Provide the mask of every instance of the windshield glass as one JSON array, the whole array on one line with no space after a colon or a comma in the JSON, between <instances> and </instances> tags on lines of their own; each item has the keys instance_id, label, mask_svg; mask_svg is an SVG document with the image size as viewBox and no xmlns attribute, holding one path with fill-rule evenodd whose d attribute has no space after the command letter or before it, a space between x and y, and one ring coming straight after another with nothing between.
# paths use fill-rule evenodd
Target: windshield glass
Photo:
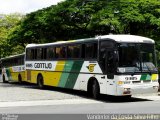
<instances>
[{"instance_id":1,"label":"windshield glass","mask_svg":"<svg viewBox=\"0 0 160 120\"><path fill-rule=\"evenodd\" d=\"M140 43L118 43L119 62L118 72L123 72L121 73L128 72L154 72L156 71L157 73L157 70L155 66L155 59L154 48L154 44Z\"/></svg>"}]
</instances>

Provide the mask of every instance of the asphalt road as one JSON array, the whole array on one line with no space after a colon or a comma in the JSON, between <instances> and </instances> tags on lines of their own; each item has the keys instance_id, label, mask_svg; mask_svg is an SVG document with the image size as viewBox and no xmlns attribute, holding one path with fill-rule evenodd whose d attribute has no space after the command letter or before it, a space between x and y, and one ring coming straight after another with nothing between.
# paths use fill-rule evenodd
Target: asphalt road
<instances>
[{"instance_id":1,"label":"asphalt road","mask_svg":"<svg viewBox=\"0 0 160 120\"><path fill-rule=\"evenodd\" d=\"M134 96L130 99L125 99L122 97L114 97L103 95L102 94L99 100L95 100L88 98L85 92L75 91L56 88L51 87L44 90L41 90L36 87L38 86L23 84L25 85L13 84L6 84L0 83L0 113L9 113L24 114L28 113L33 114L100 114L98 113L105 114L116 114L114 113L123 114L147 114L145 113L154 114L160 114L160 98L159 93L155 94L141 95Z\"/></svg>"},{"instance_id":2,"label":"asphalt road","mask_svg":"<svg viewBox=\"0 0 160 120\"><path fill-rule=\"evenodd\" d=\"M116 114L114 113L123 114L160 114L160 101L154 101L142 100L141 99L131 102L109 102L89 103L77 102L76 104L72 104L72 102L67 104L61 104L55 105L57 104L45 105L28 106L10 107L1 107L0 110L1 113L11 113L24 114L28 113L33 114L100 114L98 113L105 114Z\"/></svg>"}]
</instances>

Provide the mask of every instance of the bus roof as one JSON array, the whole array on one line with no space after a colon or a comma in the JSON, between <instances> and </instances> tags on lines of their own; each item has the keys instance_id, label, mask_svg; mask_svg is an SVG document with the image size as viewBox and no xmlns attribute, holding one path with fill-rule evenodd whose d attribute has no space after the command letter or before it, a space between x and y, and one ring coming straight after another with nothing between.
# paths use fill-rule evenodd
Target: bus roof
<instances>
[{"instance_id":1,"label":"bus roof","mask_svg":"<svg viewBox=\"0 0 160 120\"><path fill-rule=\"evenodd\" d=\"M24 53L20 54L19 54L6 57L0 59L3 60L13 58L15 58L26 54Z\"/></svg>"},{"instance_id":2,"label":"bus roof","mask_svg":"<svg viewBox=\"0 0 160 120\"><path fill-rule=\"evenodd\" d=\"M135 35L125 35L121 34L123 35L111 35L97 36L102 39L106 39L107 38L112 39L118 42L128 42L143 43L155 43L154 40L153 40L149 38Z\"/></svg>"},{"instance_id":3,"label":"bus roof","mask_svg":"<svg viewBox=\"0 0 160 120\"><path fill-rule=\"evenodd\" d=\"M39 44L28 44L26 47L26 48L31 47L47 46L54 45L65 44L69 43L67 44L72 43L80 43L90 41L102 39L101 40L107 39L111 39L117 42L128 42L132 43L130 42L135 43L155 43L154 40L153 40L149 38L135 35L125 35L121 34L119 35L109 35L97 36L93 38L80 39L74 40L64 41L60 41L51 43Z\"/></svg>"}]
</instances>

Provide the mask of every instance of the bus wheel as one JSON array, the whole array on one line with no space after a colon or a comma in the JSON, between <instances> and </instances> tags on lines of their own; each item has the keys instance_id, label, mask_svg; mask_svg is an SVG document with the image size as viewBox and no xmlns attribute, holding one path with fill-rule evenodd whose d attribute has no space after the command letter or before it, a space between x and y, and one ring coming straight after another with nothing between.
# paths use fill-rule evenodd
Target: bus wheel
<instances>
[{"instance_id":1,"label":"bus wheel","mask_svg":"<svg viewBox=\"0 0 160 120\"><path fill-rule=\"evenodd\" d=\"M42 75L38 75L37 79L37 83L39 88L42 89L44 88L43 79Z\"/></svg>"},{"instance_id":2,"label":"bus wheel","mask_svg":"<svg viewBox=\"0 0 160 120\"><path fill-rule=\"evenodd\" d=\"M95 80L94 79L92 86L92 96L94 99L98 99L100 94L99 86L97 81Z\"/></svg>"},{"instance_id":3,"label":"bus wheel","mask_svg":"<svg viewBox=\"0 0 160 120\"><path fill-rule=\"evenodd\" d=\"M22 83L22 78L20 74L18 76L18 81L21 85Z\"/></svg>"},{"instance_id":4,"label":"bus wheel","mask_svg":"<svg viewBox=\"0 0 160 120\"><path fill-rule=\"evenodd\" d=\"M7 82L4 75L3 76L3 83L7 83Z\"/></svg>"}]
</instances>

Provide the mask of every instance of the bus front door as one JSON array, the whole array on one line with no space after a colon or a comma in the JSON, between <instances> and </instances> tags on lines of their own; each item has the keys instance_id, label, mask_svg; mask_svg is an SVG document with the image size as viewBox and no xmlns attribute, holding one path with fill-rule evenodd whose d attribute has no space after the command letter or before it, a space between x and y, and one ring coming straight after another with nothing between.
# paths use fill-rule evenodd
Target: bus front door
<instances>
[{"instance_id":1,"label":"bus front door","mask_svg":"<svg viewBox=\"0 0 160 120\"><path fill-rule=\"evenodd\" d=\"M116 69L115 51L111 50L107 50L109 51L106 51L106 60L105 64L106 62L105 66L106 65L105 69L106 67L106 72L107 76L106 81L107 79L107 94L114 95L115 95L116 91L116 82L114 78L115 73Z\"/></svg>"}]
</instances>

